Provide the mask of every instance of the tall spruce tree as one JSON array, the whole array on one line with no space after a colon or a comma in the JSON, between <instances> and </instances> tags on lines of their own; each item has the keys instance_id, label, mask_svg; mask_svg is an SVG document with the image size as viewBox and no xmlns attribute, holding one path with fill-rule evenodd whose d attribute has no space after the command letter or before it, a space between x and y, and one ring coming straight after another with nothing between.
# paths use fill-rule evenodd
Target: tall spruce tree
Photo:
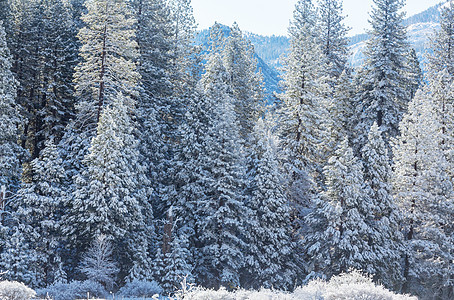
<instances>
[{"instance_id":1,"label":"tall spruce tree","mask_svg":"<svg viewBox=\"0 0 454 300\"><path fill-rule=\"evenodd\" d=\"M320 167L323 129L321 125L322 118L325 114L321 95L323 59L322 51L317 39L316 18L315 8L310 0L300 0L296 5L293 20L289 29L291 46L289 55L285 63L283 81L285 91L280 97L283 103L280 112L281 123L280 132L283 163L287 176L288 183L286 191L293 206L292 217L295 232L301 229L302 225L300 221L302 216L306 215L311 206L311 198L314 191L314 177L319 186L323 185L321 177L322 171Z\"/></svg>"},{"instance_id":2,"label":"tall spruce tree","mask_svg":"<svg viewBox=\"0 0 454 300\"><path fill-rule=\"evenodd\" d=\"M96 133L97 123L104 107L120 92L129 97L136 97L140 75L136 69L136 62L138 55L134 28L136 21L125 1L104 0L100 1L89 0L85 2L87 12L81 16L85 26L78 32L78 37L82 46L79 52L81 60L76 68L74 76L76 104L76 112L74 121L69 124L62 142L66 167L71 178L83 168L82 161L87 152L91 139Z\"/></svg>"},{"instance_id":3,"label":"tall spruce tree","mask_svg":"<svg viewBox=\"0 0 454 300\"><path fill-rule=\"evenodd\" d=\"M243 139L247 140L253 129L254 125L263 109L263 100L264 102L262 75L257 72L257 61L254 55L254 49L250 42L245 39L238 25L234 23L230 30L229 34L225 41L223 48L223 55L224 65L229 75L229 82L235 101L235 108L240 124L240 132Z\"/></svg>"},{"instance_id":4,"label":"tall spruce tree","mask_svg":"<svg viewBox=\"0 0 454 300\"><path fill-rule=\"evenodd\" d=\"M446 169L452 181L454 178L454 173L452 167L454 164L454 154L451 147L454 145L454 123L453 119L454 115L454 91L453 76L449 74L448 69L444 69L437 73L432 73L429 77L429 83L426 85L424 90L427 95L432 100L435 112L440 122L441 138L439 147L443 152L445 158L450 166Z\"/></svg>"},{"instance_id":5,"label":"tall spruce tree","mask_svg":"<svg viewBox=\"0 0 454 300\"><path fill-rule=\"evenodd\" d=\"M342 22L346 18L343 15L342 0L319 0L320 28L320 34L319 38L323 54L325 55L327 65L328 75L334 78L338 78L345 69L347 61L348 48L347 50L348 40L346 36L348 29Z\"/></svg>"},{"instance_id":6,"label":"tall spruce tree","mask_svg":"<svg viewBox=\"0 0 454 300\"><path fill-rule=\"evenodd\" d=\"M307 278L318 277L330 277L346 271L352 268L359 269L370 274L375 274L376 270L373 264L376 258L369 241L369 236L374 233L368 221L372 218L372 202L364 188L364 179L361 161L356 158L348 144L348 140L346 137L329 161L325 169L326 182L327 190L321 193L320 197L316 201L314 210L305 218L310 228L303 240L304 254L307 258L308 264L307 270L309 274Z\"/></svg>"},{"instance_id":7,"label":"tall spruce tree","mask_svg":"<svg viewBox=\"0 0 454 300\"><path fill-rule=\"evenodd\" d=\"M351 100L354 94L354 87L351 74L345 69L336 81L336 85L332 95L328 95L326 103L326 113L324 121L326 128L324 139L325 160L328 160L332 154L345 137L351 138L353 133L352 124L354 112L354 107Z\"/></svg>"},{"instance_id":8,"label":"tall spruce tree","mask_svg":"<svg viewBox=\"0 0 454 300\"><path fill-rule=\"evenodd\" d=\"M21 145L24 149L28 149L33 159L39 156L38 140L36 135L37 129L41 128L41 119L38 115L36 109L39 105L41 99L39 90L41 86L40 78L41 60L39 56L39 49L43 49L44 45L43 34L43 10L40 2L36 0L27 1L11 0L10 5L12 22L10 24L10 42L9 46L13 57L13 63L12 70L18 83L16 100L20 107L22 120L21 133ZM24 178L30 180L26 173L29 168L25 165L24 172Z\"/></svg>"},{"instance_id":9,"label":"tall spruce tree","mask_svg":"<svg viewBox=\"0 0 454 300\"><path fill-rule=\"evenodd\" d=\"M148 200L144 190L149 183L145 175L145 169L140 163L140 155L138 149L138 141L135 136L136 127L131 115L131 99L119 93L109 105L103 109L97 129L97 134L93 139L88 153L83 162L88 167L76 179L76 187L71 211L67 217L67 223L65 231L78 253L84 253L97 235L106 235L107 239L112 241L115 255L121 267L120 277L125 277L134 267L136 275L147 278L147 272L150 268L147 257L148 241L152 234L151 227L146 225L146 221L152 219L152 211L148 204Z\"/></svg>"},{"instance_id":10,"label":"tall spruce tree","mask_svg":"<svg viewBox=\"0 0 454 300\"><path fill-rule=\"evenodd\" d=\"M4 186L8 192L15 192L18 187L21 174L21 157L25 153L18 143L19 139L19 127L21 123L21 118L19 112L19 107L16 101L16 82L11 70L12 66L11 55L6 43L6 35L2 25L0 22L0 186ZM4 205L6 195L2 194L0 201Z\"/></svg>"},{"instance_id":11,"label":"tall spruce tree","mask_svg":"<svg viewBox=\"0 0 454 300\"><path fill-rule=\"evenodd\" d=\"M21 251L20 247L11 247L19 244L22 238L21 232L16 229L11 222L13 215L12 203L14 202L14 196L20 186L20 180L22 171L21 164L21 159L25 153L18 143L20 134L19 129L21 122L19 110L19 106L16 102L16 82L11 69L12 68L11 57L6 41L6 36L1 20L0 22L0 238L0 268L4 270L13 270L23 271L25 265L19 266L22 263L27 264L21 255L15 251Z\"/></svg>"},{"instance_id":12,"label":"tall spruce tree","mask_svg":"<svg viewBox=\"0 0 454 300\"><path fill-rule=\"evenodd\" d=\"M247 204L251 211L252 223L245 229L249 232L248 249L242 286L246 288L276 288L288 290L292 289L296 281L297 276L301 274L301 268L299 264L296 245L293 238L290 215L291 208L283 189L283 180L278 163L276 142L263 120L259 119L254 129L254 136L251 144L252 148L248 158L249 169L248 174L248 195Z\"/></svg>"},{"instance_id":13,"label":"tall spruce tree","mask_svg":"<svg viewBox=\"0 0 454 300\"><path fill-rule=\"evenodd\" d=\"M394 152L394 170L393 181L396 200L402 210L404 218L404 232L406 251L403 273L405 281L402 289L406 292L413 292L422 297L438 297L443 298L452 296L452 273L449 266L452 257L453 249L451 239L448 232L454 212L452 184L447 174L447 163L440 146L442 137L440 120L435 111L433 101L422 92L418 92L416 96L409 106L409 110L400 124L401 136L395 141Z\"/></svg>"},{"instance_id":14,"label":"tall spruce tree","mask_svg":"<svg viewBox=\"0 0 454 300\"><path fill-rule=\"evenodd\" d=\"M22 147L29 149L32 159L37 158L47 138L53 137L58 142L69 119L72 115L73 106L72 76L76 56L72 18L69 3L59 0L38 0L26 1L10 0L9 38L14 59L13 68L16 78L19 82L17 100L21 107L21 111L24 121L21 127L22 135ZM56 14L60 18L55 18Z\"/></svg>"},{"instance_id":15,"label":"tall spruce tree","mask_svg":"<svg viewBox=\"0 0 454 300\"><path fill-rule=\"evenodd\" d=\"M400 231L401 215L392 195L392 189L391 182L392 172L386 147L381 135L378 125L374 123L368 135L368 141L362 150L362 159L364 167L364 176L365 186L372 205L371 210L372 218L367 221L372 230L369 239L374 255L374 261L372 261L375 271L373 274L374 278L389 288L395 289L399 288L402 280L400 267L402 255L402 238Z\"/></svg>"},{"instance_id":16,"label":"tall spruce tree","mask_svg":"<svg viewBox=\"0 0 454 300\"><path fill-rule=\"evenodd\" d=\"M46 0L41 3L42 14L44 19L42 31L43 46L39 51L39 57L41 57L40 68L40 99L36 114L37 122L35 137L36 141L36 151L39 151L45 147L44 143L49 139L53 139L56 144L58 144L64 132L64 130L69 120L74 117L74 88L72 80L74 71L77 61L77 45L75 41L74 25L69 4L59 0Z\"/></svg>"},{"instance_id":17,"label":"tall spruce tree","mask_svg":"<svg viewBox=\"0 0 454 300\"><path fill-rule=\"evenodd\" d=\"M60 230L63 205L63 200L67 195L65 190L66 176L57 148L52 139L47 141L45 147L41 152L40 157L33 160L31 163L32 183L24 183L18 193L14 203L15 209L15 215L18 220L20 230L23 236L23 245L24 249L30 248L28 255L33 258L29 265L28 272L28 276L34 279L33 286L38 287L44 287L53 283L56 279L59 268L59 249L62 245L63 236Z\"/></svg>"},{"instance_id":18,"label":"tall spruce tree","mask_svg":"<svg viewBox=\"0 0 454 300\"><path fill-rule=\"evenodd\" d=\"M420 88L423 83L423 73L421 69L420 63L417 56L415 48L411 48L409 52L407 54L407 61L406 65L408 81L408 85L410 94L410 99L413 99L416 94L417 90Z\"/></svg>"},{"instance_id":19,"label":"tall spruce tree","mask_svg":"<svg viewBox=\"0 0 454 300\"><path fill-rule=\"evenodd\" d=\"M170 18L172 21L171 31L173 40L173 48L172 52L173 58L172 66L173 88L174 89L173 94L177 97L187 96L188 89L193 83L194 79L190 71L194 68L193 64L194 56L198 54L193 42L196 32L196 22L193 15L193 10L191 4L191 0L169 0Z\"/></svg>"},{"instance_id":20,"label":"tall spruce tree","mask_svg":"<svg viewBox=\"0 0 454 300\"><path fill-rule=\"evenodd\" d=\"M407 79L404 71L406 62L405 53L407 52L406 31L402 23L404 13L400 12L404 5L404 0L374 0L374 6L371 15L370 23L372 27L370 33L371 37L367 43L367 47L365 52L366 62L359 74L359 87L355 98L356 116L355 137L353 142L357 151L366 144L368 132L375 121L383 133L383 137L388 147L390 138L398 135L398 125L410 99L410 92L406 85Z\"/></svg>"},{"instance_id":21,"label":"tall spruce tree","mask_svg":"<svg viewBox=\"0 0 454 300\"><path fill-rule=\"evenodd\" d=\"M199 200L197 210L198 219L196 225L199 229L200 235L198 241L200 246L197 261L196 274L200 283L206 286L218 288L222 286L229 288L239 287L240 281L240 270L243 266L245 246L242 235L247 234L244 224L248 219L249 214L243 200L243 192L246 175L244 165L245 160L242 148L242 142L239 132L239 126L234 109L234 100L228 84L229 76L222 63L222 58L220 52L211 52L203 79L205 95L214 102L212 115L208 129L204 136L204 155L202 159L200 171L202 176L201 182L205 190L205 196Z\"/></svg>"}]
</instances>

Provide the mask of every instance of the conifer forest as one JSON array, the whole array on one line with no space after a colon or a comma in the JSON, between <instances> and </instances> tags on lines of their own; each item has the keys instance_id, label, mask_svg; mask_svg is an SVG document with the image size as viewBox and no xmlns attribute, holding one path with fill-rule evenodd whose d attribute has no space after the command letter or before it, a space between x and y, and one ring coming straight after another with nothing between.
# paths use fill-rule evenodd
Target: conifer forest
<instances>
[{"instance_id":1,"label":"conifer forest","mask_svg":"<svg viewBox=\"0 0 454 300\"><path fill-rule=\"evenodd\" d=\"M440 8L440 26L432 32L422 64L407 38L403 0L375 0L368 19L371 25L361 67L351 67L348 32L341 0L298 0L288 29L288 52L279 59L279 89L269 91L252 42L236 23L227 27L216 22L205 35L205 43L197 42L198 32L190 0L0 0L0 280L22 283L52 299L87 298L87 292L100 296L140 289L172 297L193 286L222 292L270 290L292 293L308 284L356 275L394 293L412 295L422 299L454 299L454 0L444 1ZM61 296L70 289L84 292L81 296ZM342 298L297 298L293 299L338 299Z\"/></svg>"}]
</instances>

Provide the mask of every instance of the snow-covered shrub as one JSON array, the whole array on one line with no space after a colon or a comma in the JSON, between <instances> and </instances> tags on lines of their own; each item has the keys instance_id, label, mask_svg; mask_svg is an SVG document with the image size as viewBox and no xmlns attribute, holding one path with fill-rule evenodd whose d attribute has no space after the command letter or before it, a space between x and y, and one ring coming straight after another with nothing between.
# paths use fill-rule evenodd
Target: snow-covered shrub
<instances>
[{"instance_id":1,"label":"snow-covered shrub","mask_svg":"<svg viewBox=\"0 0 454 300\"><path fill-rule=\"evenodd\" d=\"M296 289L293 294L293 299L305 299L328 300L381 300L409 300L418 298L404 295L398 295L384 288L383 286L374 284L371 277L366 276L356 271L352 271L351 273L338 275L333 277L327 282L316 280L312 281L307 285Z\"/></svg>"},{"instance_id":2,"label":"snow-covered shrub","mask_svg":"<svg viewBox=\"0 0 454 300\"><path fill-rule=\"evenodd\" d=\"M414 297L395 294L379 285L375 285L370 277L365 276L358 272L354 271L348 274L343 274L334 277L328 282L318 279L311 281L307 285L298 288L292 293L281 292L264 289L259 291L255 291L239 290L232 292L222 289L216 291L199 288L194 289L184 295L184 300L280 300L353 300L414 300L418 298Z\"/></svg>"},{"instance_id":3,"label":"snow-covered shrub","mask_svg":"<svg viewBox=\"0 0 454 300\"><path fill-rule=\"evenodd\" d=\"M200 288L196 288L186 293L188 294L184 295L184 299L191 300L236 300L235 293L229 292L224 288L222 288L216 291L207 289Z\"/></svg>"},{"instance_id":4,"label":"snow-covered shrub","mask_svg":"<svg viewBox=\"0 0 454 300\"><path fill-rule=\"evenodd\" d=\"M151 298L153 295L162 293L162 289L157 282L153 281L146 281L134 280L128 283L121 288L118 293L118 296L128 298Z\"/></svg>"},{"instance_id":5,"label":"snow-covered shrub","mask_svg":"<svg viewBox=\"0 0 454 300\"><path fill-rule=\"evenodd\" d=\"M402 295L398 295L384 288L383 286L374 284L371 277L367 277L356 271L353 272L333 277L327 285L324 295L325 300L343 299L360 300L385 300L416 299L418 298Z\"/></svg>"},{"instance_id":6,"label":"snow-covered shrub","mask_svg":"<svg viewBox=\"0 0 454 300\"><path fill-rule=\"evenodd\" d=\"M90 297L105 297L109 294L100 283L90 280L84 281L73 281L69 283L56 283L46 288L37 290L38 297L43 298L49 297L55 300L62 300L87 299L87 293L89 293Z\"/></svg>"},{"instance_id":7,"label":"snow-covered shrub","mask_svg":"<svg viewBox=\"0 0 454 300\"><path fill-rule=\"evenodd\" d=\"M0 299L5 300L27 300L32 298L35 297L36 293L35 291L29 288L22 283L21 283L14 281L0 281Z\"/></svg>"},{"instance_id":8,"label":"snow-covered shrub","mask_svg":"<svg viewBox=\"0 0 454 300\"><path fill-rule=\"evenodd\" d=\"M263 289L259 291L251 291L239 290L235 292L235 299L259 300L263 300L267 299L272 300L293 300L292 295L284 292L274 291L267 289Z\"/></svg>"}]
</instances>

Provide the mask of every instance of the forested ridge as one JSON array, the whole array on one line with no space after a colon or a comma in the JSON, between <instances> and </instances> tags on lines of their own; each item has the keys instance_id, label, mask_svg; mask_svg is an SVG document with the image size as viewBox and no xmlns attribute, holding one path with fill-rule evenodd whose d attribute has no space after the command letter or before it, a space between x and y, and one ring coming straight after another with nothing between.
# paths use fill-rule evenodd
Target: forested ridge
<instances>
[{"instance_id":1,"label":"forested ridge","mask_svg":"<svg viewBox=\"0 0 454 300\"><path fill-rule=\"evenodd\" d=\"M185 284L226 290L269 288L288 292L317 278L328 280L353 270L361 271L391 291L416 295L423 299L454 299L454 2L449 0L441 8L440 29L433 34L424 75L415 51L407 41L402 0L373 0L364 65L354 71L349 65L348 40L341 0L297 0L289 30L290 50L282 60L280 89L271 106L252 43L235 22L230 28L216 23L209 29L209 44L204 47L195 42L197 33L190 0L0 0L0 270L4 279L20 281L37 290L78 283L82 286L89 280L96 288L114 291L141 283L171 295Z\"/></svg>"}]
</instances>

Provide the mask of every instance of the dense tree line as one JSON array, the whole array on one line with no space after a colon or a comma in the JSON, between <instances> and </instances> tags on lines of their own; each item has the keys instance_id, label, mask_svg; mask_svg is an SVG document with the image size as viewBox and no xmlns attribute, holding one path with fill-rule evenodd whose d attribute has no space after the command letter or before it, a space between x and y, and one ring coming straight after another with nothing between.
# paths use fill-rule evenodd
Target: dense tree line
<instances>
[{"instance_id":1,"label":"dense tree line","mask_svg":"<svg viewBox=\"0 0 454 300\"><path fill-rule=\"evenodd\" d=\"M341 0L298 0L289 30L291 48L282 66L283 90L275 107L266 106L263 78L252 46L235 23L229 29L215 23L210 30L210 45L205 54L194 42L196 31L190 0L29 0L1 0L0 5L0 133L0 269L9 271L3 276L38 287L92 277L109 290L137 280L158 282L167 294L175 292L183 281L211 288L273 288L289 290L314 278L328 278L353 269L361 270L390 289L443 299L454 297L454 227L453 157L454 135L454 52L453 1L442 8L440 30L434 34L425 81L415 54L406 39L401 0L374 0L365 64L356 71L348 67L348 41ZM106 260L102 269L96 256Z\"/></svg>"}]
</instances>

